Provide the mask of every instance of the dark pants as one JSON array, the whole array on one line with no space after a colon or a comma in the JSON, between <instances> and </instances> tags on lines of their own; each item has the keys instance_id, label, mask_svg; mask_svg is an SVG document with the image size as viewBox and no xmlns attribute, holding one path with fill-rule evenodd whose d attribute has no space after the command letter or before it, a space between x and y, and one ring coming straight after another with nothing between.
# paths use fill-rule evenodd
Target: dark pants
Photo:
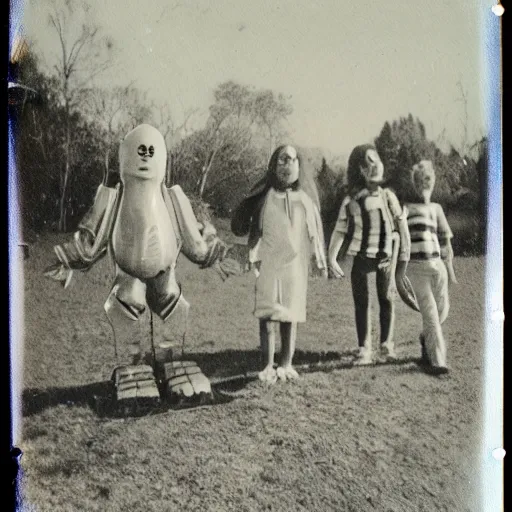
<instances>
[{"instance_id":1,"label":"dark pants","mask_svg":"<svg viewBox=\"0 0 512 512\"><path fill-rule=\"evenodd\" d=\"M376 272L376 281L377 291L380 313L381 343L392 343L394 316L394 303L392 299L388 294L390 279L390 266L387 261L375 258L368 258L361 256L355 256L353 263L351 274L351 281L355 310L356 327L359 347L364 347L371 348L371 308L368 281L368 275L373 272Z\"/></svg>"}]
</instances>

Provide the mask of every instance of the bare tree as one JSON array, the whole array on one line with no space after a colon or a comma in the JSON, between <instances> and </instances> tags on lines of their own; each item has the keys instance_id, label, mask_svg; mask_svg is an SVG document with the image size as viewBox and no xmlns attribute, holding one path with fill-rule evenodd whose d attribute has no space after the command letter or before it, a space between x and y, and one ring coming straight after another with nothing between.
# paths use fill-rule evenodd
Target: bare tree
<instances>
[{"instance_id":1,"label":"bare tree","mask_svg":"<svg viewBox=\"0 0 512 512\"><path fill-rule=\"evenodd\" d=\"M181 143L190 132L189 123L192 117L200 110L196 108L186 110L182 118L181 122L176 121L168 104L165 103L159 106L155 104L155 123L161 132L165 140L168 153L166 174L168 185L174 184L176 178L172 175L175 165L179 160L184 147Z\"/></svg>"},{"instance_id":2,"label":"bare tree","mask_svg":"<svg viewBox=\"0 0 512 512\"><path fill-rule=\"evenodd\" d=\"M87 3L76 0L66 0L59 2L54 0L51 5L51 11L48 18L49 24L57 36L59 52L54 70L59 80L59 90L61 99L65 112L65 133L63 147L64 161L60 179L60 201L59 230L66 231L66 204L68 193L68 184L73 163L71 148L72 144L71 117L77 106L80 96L80 92L99 74L105 71L112 63L113 42L108 38L103 36L100 27L91 20L90 13L90 7Z\"/></svg>"},{"instance_id":3,"label":"bare tree","mask_svg":"<svg viewBox=\"0 0 512 512\"><path fill-rule=\"evenodd\" d=\"M468 133L468 104L467 93L463 86L463 85L460 79L457 83L460 93L460 97L455 101L463 103L463 117L462 121L463 129L463 138L461 142L460 153L463 156L467 154L469 142Z\"/></svg>"},{"instance_id":4,"label":"bare tree","mask_svg":"<svg viewBox=\"0 0 512 512\"><path fill-rule=\"evenodd\" d=\"M274 149L277 137L281 134L282 128L281 123L294 111L283 94L275 95L273 91L269 90L265 90L256 94L255 103L255 107L257 114L259 123L266 127L268 134L268 157L270 157Z\"/></svg>"},{"instance_id":5,"label":"bare tree","mask_svg":"<svg viewBox=\"0 0 512 512\"><path fill-rule=\"evenodd\" d=\"M253 136L252 129L258 118L255 101L256 95L249 87L238 84L232 81L228 81L219 85L214 93L215 102L210 108L210 113L205 130L205 143L208 149L204 158L197 187L199 197L203 198L207 180L217 155L230 146L239 154L249 147ZM237 144L230 144L235 140Z\"/></svg>"},{"instance_id":6,"label":"bare tree","mask_svg":"<svg viewBox=\"0 0 512 512\"><path fill-rule=\"evenodd\" d=\"M113 149L127 132L139 124L153 120L153 107L147 96L147 92L135 88L131 82L126 86L120 86L109 89L93 87L81 91L81 111L104 130L106 137L104 158L106 171L109 170Z\"/></svg>"}]
</instances>

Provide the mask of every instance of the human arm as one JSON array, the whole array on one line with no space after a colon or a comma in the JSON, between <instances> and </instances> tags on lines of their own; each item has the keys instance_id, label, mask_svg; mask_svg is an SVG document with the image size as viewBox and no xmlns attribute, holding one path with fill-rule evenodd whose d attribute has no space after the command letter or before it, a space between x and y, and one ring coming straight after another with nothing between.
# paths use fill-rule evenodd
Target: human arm
<instances>
[{"instance_id":1,"label":"human arm","mask_svg":"<svg viewBox=\"0 0 512 512\"><path fill-rule=\"evenodd\" d=\"M350 212L349 211L350 198L347 196L342 203L335 226L330 239L328 251L328 263L330 275L335 278L343 278L345 274L338 263L338 258L343 259L345 256L351 241L351 237L349 233Z\"/></svg>"},{"instance_id":2,"label":"human arm","mask_svg":"<svg viewBox=\"0 0 512 512\"><path fill-rule=\"evenodd\" d=\"M454 255L451 243L452 242L448 239L446 243L446 258L444 258L444 263L447 269L449 281L450 284L458 284L458 282L454 270L453 263Z\"/></svg>"},{"instance_id":3,"label":"human arm","mask_svg":"<svg viewBox=\"0 0 512 512\"><path fill-rule=\"evenodd\" d=\"M411 244L411 238L407 220L408 211L406 206L402 207L396 195L390 189L386 189L387 200L390 211L393 218L394 226L399 235L399 248L397 266L397 272L400 275L405 275L407 264L410 260Z\"/></svg>"},{"instance_id":4,"label":"human arm","mask_svg":"<svg viewBox=\"0 0 512 512\"><path fill-rule=\"evenodd\" d=\"M328 252L329 270L331 271L331 275L336 278L340 278L344 277L344 273L337 261L337 259L344 241L345 239L345 234L341 232L334 230L331 236Z\"/></svg>"},{"instance_id":5,"label":"human arm","mask_svg":"<svg viewBox=\"0 0 512 512\"><path fill-rule=\"evenodd\" d=\"M454 254L451 239L453 238L453 234L447 220L442 207L440 204L436 204L437 212L437 220L438 238L440 246L441 257L447 269L449 282L451 284L458 284L453 266Z\"/></svg>"},{"instance_id":6,"label":"human arm","mask_svg":"<svg viewBox=\"0 0 512 512\"><path fill-rule=\"evenodd\" d=\"M318 271L322 278L328 278L328 268L325 251L325 241L323 227L320 212L317 206L313 202L313 208L315 220L315 228L316 233L313 239L313 259L316 266L316 271L313 275L318 275Z\"/></svg>"}]
</instances>

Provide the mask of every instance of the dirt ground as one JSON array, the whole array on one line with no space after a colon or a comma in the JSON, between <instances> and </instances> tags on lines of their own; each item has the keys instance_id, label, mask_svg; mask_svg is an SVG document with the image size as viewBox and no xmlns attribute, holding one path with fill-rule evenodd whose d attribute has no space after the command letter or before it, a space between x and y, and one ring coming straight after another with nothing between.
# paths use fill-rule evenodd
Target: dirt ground
<instances>
[{"instance_id":1,"label":"dirt ground","mask_svg":"<svg viewBox=\"0 0 512 512\"><path fill-rule=\"evenodd\" d=\"M302 375L298 381L266 387L250 378L213 386L218 402L210 407L176 411L167 407L140 418L102 418L91 405L93 396L102 394L115 362L112 333L103 311L112 275L106 259L86 274L77 274L67 291L42 276L43 269L52 262L52 245L64 238L48 235L35 241L25 265L25 334L22 484L25 511L286 511L481 512L480 440L482 431L484 270L483 258L457 258L454 266L460 283L451 289L451 313L445 326L451 374L446 378L427 376L418 368L420 316L399 303L397 308L396 337L399 361L365 368L350 367L356 342L350 281L311 279L308 300L308 322L299 328L297 360ZM200 270L182 257L178 267L179 280L192 307L185 357L196 361L211 380L259 369L257 323L252 315L254 278L250 273L223 283L213 270ZM378 334L377 311L374 307L374 340ZM156 324L156 339L162 336L162 325ZM148 318L141 325L148 339Z\"/></svg>"}]
</instances>

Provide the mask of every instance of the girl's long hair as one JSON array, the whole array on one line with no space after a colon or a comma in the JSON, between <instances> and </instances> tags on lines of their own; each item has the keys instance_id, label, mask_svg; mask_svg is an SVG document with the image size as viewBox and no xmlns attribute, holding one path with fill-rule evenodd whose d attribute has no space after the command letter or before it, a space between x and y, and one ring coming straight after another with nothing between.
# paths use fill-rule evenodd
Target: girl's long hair
<instances>
[{"instance_id":1,"label":"girl's long hair","mask_svg":"<svg viewBox=\"0 0 512 512\"><path fill-rule=\"evenodd\" d=\"M266 172L252 187L250 191L235 211L231 223L231 228L234 234L238 236L243 236L249 232L251 220L255 213L263 198L271 187L278 189L280 188L276 175L276 171L279 154L289 144L283 144L276 148L270 157ZM320 201L318 191L314 177L313 170L304 164L298 151L297 156L299 164L299 176L297 181L291 185L292 190L302 189L313 201L320 211Z\"/></svg>"},{"instance_id":2,"label":"girl's long hair","mask_svg":"<svg viewBox=\"0 0 512 512\"><path fill-rule=\"evenodd\" d=\"M376 150L375 146L371 144L364 144L355 147L349 156L347 170L347 191L350 196L353 197L364 188L366 187L366 181L360 170L361 165L363 165L366 152L370 149Z\"/></svg>"}]
</instances>

